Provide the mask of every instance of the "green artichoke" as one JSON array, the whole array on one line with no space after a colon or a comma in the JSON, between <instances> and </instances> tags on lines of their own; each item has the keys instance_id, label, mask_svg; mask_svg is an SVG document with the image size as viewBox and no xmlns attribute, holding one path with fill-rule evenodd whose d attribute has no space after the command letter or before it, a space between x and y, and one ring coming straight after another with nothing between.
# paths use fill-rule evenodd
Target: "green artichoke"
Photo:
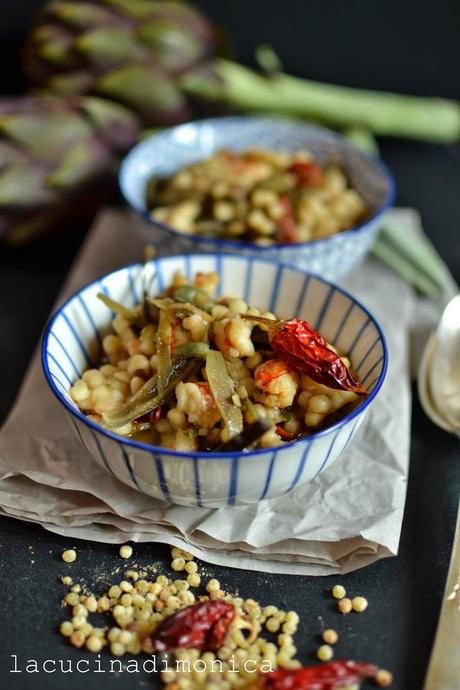
<instances>
[{"instance_id":1,"label":"green artichoke","mask_svg":"<svg viewBox=\"0 0 460 690\"><path fill-rule=\"evenodd\" d=\"M29 97L0 99L0 238L17 243L49 229L64 220L66 225L77 215L82 218L94 211L101 202L113 192L118 157L130 148L138 137L138 124L135 116L121 105L93 97L72 97L67 102L53 97Z\"/></svg>"},{"instance_id":2,"label":"green artichoke","mask_svg":"<svg viewBox=\"0 0 460 690\"><path fill-rule=\"evenodd\" d=\"M215 51L214 29L199 12L186 4L172 0L51 0L43 8L26 44L24 62L26 72L34 83L50 92L63 96L90 93L124 103L139 115L146 126L160 126L185 120L192 114L191 99L178 85L182 76L196 69L200 70Z\"/></svg>"},{"instance_id":3,"label":"green artichoke","mask_svg":"<svg viewBox=\"0 0 460 690\"><path fill-rule=\"evenodd\" d=\"M423 98L355 89L319 83L293 77L282 72L280 62L269 46L260 46L256 56L263 73L259 74L237 63L216 58L216 40L212 26L196 9L175 0L47 0L25 47L25 70L34 83L49 92L65 97L70 94L93 94L125 104L140 116L145 126L154 127L172 124L188 119L197 104L197 113L230 111L267 113L311 120L346 131L359 129L361 142L363 129L377 135L403 136L442 142L456 141L460 134L460 109L458 103L438 98Z\"/></svg>"}]
</instances>

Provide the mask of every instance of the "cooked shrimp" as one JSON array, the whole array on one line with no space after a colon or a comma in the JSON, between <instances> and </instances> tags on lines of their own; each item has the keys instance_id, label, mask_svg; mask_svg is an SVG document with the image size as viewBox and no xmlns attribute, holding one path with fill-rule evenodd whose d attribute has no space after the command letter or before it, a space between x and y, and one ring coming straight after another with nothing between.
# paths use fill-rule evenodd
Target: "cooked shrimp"
<instances>
[{"instance_id":1,"label":"cooked shrimp","mask_svg":"<svg viewBox=\"0 0 460 690\"><path fill-rule=\"evenodd\" d=\"M180 382L176 387L175 391L177 400L177 409L187 414L188 422L201 428L208 429L212 428L220 418L220 414L208 383L204 382L195 383L191 382L186 383Z\"/></svg>"},{"instance_id":2,"label":"cooked shrimp","mask_svg":"<svg viewBox=\"0 0 460 690\"><path fill-rule=\"evenodd\" d=\"M225 319L221 321L215 321L213 325L213 332L217 348L222 352L225 358L234 357L246 357L254 354L255 350L251 339L251 335L253 324L240 318L238 315L234 317Z\"/></svg>"},{"instance_id":3,"label":"cooked shrimp","mask_svg":"<svg viewBox=\"0 0 460 690\"><path fill-rule=\"evenodd\" d=\"M274 359L265 362L257 367L254 377L256 388L254 395L255 399L269 407L277 407L282 409L290 406L293 402L299 383L298 375L280 360Z\"/></svg>"}]
</instances>

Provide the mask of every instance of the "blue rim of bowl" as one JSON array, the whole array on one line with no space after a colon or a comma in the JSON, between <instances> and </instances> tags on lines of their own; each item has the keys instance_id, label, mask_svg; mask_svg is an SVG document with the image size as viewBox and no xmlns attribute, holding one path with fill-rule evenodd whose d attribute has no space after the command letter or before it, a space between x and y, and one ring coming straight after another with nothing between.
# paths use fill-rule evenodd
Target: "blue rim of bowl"
<instances>
[{"instance_id":1,"label":"blue rim of bowl","mask_svg":"<svg viewBox=\"0 0 460 690\"><path fill-rule=\"evenodd\" d=\"M298 243L278 243L267 246L261 246L251 242L225 239L194 234L187 234L179 231L166 224L153 220L148 210L131 203L124 189L123 179L126 175L125 171L129 164L132 157L149 142L158 137L164 136L175 130L179 130L194 124L238 123L247 120L257 120L261 122L290 122L281 118L274 118L250 116L211 118L189 122L169 128L151 136L135 145L124 158L119 168L118 182L121 193L127 205L151 225L174 236L195 244L204 243L226 248L230 251L237 251L241 249L249 249L260 254L278 249L283 250L290 250L312 246L318 247L322 244L328 246L336 238L345 238L364 231L381 218L393 205L396 194L396 183L393 175L388 167L379 159L361 150L343 136L329 129L315 125L298 122L291 122L298 127L317 131L321 133L326 133L347 148L354 151L375 166L386 180L388 184L388 191L383 203L375 213L361 224L332 236Z\"/></svg>"},{"instance_id":2,"label":"blue rim of bowl","mask_svg":"<svg viewBox=\"0 0 460 690\"><path fill-rule=\"evenodd\" d=\"M73 416L95 431L119 443L152 453L187 458L197 458L211 460L219 458L252 457L268 453L270 449L259 449L248 451L219 452L177 451L133 440L114 433L97 424L84 415L65 398L55 384L48 366L47 357L47 346L50 332L54 323L69 303L85 290L99 281L117 273L140 267L141 263L137 262L115 270L87 283L67 299L50 318L43 333L41 347L41 361L45 377L51 390L56 397ZM331 426L302 438L275 448L276 452L287 450L295 445L309 443L316 439L330 434L364 412L374 399L379 391L386 376L388 365L388 349L385 337L379 323L365 306L344 289L314 273L304 271L286 264L281 264L284 268L302 275L309 275L342 294L360 308L367 316L376 329L382 344L383 352L383 367L373 391L368 397L348 414ZM228 257L249 262L257 261L279 267L279 262L263 258L246 257L231 253L219 254L202 253L194 255L194 258L204 258L208 260L212 256ZM176 255L169 257L159 257L148 262L154 264L159 261L178 258L185 255Z\"/></svg>"}]
</instances>

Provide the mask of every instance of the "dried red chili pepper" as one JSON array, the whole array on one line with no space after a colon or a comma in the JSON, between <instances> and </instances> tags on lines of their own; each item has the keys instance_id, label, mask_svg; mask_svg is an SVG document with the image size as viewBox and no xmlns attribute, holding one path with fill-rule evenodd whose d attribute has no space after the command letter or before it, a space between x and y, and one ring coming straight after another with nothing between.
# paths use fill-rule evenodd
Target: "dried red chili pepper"
<instances>
[{"instance_id":1,"label":"dried red chili pepper","mask_svg":"<svg viewBox=\"0 0 460 690\"><path fill-rule=\"evenodd\" d=\"M302 187L311 186L318 186L323 182L324 176L322 168L318 164L311 161L306 161L304 162L300 161L292 164L288 169L295 174L297 178L298 185Z\"/></svg>"},{"instance_id":2,"label":"dried red chili pepper","mask_svg":"<svg viewBox=\"0 0 460 690\"><path fill-rule=\"evenodd\" d=\"M287 196L284 195L280 197L279 201L282 211L282 215L277 221L277 225L280 232L280 242L290 244L296 242L298 237L294 211L291 202Z\"/></svg>"},{"instance_id":3,"label":"dried red chili pepper","mask_svg":"<svg viewBox=\"0 0 460 690\"><path fill-rule=\"evenodd\" d=\"M168 618L159 625L148 638L151 643L152 651L165 651L180 648L192 648L204 651L215 651L221 647L227 635L230 626L236 615L235 607L226 601L218 600L200 602L179 611Z\"/></svg>"},{"instance_id":4,"label":"dried red chili pepper","mask_svg":"<svg viewBox=\"0 0 460 690\"><path fill-rule=\"evenodd\" d=\"M367 395L365 388L354 378L341 359L329 346L323 337L305 321L294 319L287 321L276 321L254 316L245 316L244 318L264 323L268 328L270 341L272 349L279 358L293 369L309 376L316 382L334 389L351 391L361 395Z\"/></svg>"},{"instance_id":5,"label":"dried red chili pepper","mask_svg":"<svg viewBox=\"0 0 460 690\"><path fill-rule=\"evenodd\" d=\"M354 685L367 678L375 677L378 669L372 664L350 661L334 661L320 665L292 670L279 669L259 676L256 686L259 690L337 690Z\"/></svg>"},{"instance_id":6,"label":"dried red chili pepper","mask_svg":"<svg viewBox=\"0 0 460 690\"><path fill-rule=\"evenodd\" d=\"M285 362L289 364L295 369L310 376L314 380L331 388L351 391L365 396L366 391L362 384L355 380L341 359L328 345L324 338L306 322L297 319L293 319L284 323L281 329L276 332L271 342L273 351Z\"/></svg>"},{"instance_id":7,"label":"dried red chili pepper","mask_svg":"<svg viewBox=\"0 0 460 690\"><path fill-rule=\"evenodd\" d=\"M150 414L150 420L152 423L157 421L161 418L162 408L161 406L157 406Z\"/></svg>"}]
</instances>

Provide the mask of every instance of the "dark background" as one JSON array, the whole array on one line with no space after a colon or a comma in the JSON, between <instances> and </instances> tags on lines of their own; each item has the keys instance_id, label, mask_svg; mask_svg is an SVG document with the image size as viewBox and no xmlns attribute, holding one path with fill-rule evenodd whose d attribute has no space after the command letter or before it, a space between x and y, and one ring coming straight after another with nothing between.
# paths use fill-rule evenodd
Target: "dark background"
<instances>
[{"instance_id":1,"label":"dark background","mask_svg":"<svg viewBox=\"0 0 460 690\"><path fill-rule=\"evenodd\" d=\"M365 658L393 669L396 675L394 690L420 690L434 631L446 575L460 481L458 443L433 427L415 402L411 471L400 555L343 578L347 587L368 597L371 604L366 615L342 618L333 612L325 592L338 578L277 577L210 568L230 589L239 587L242 594L298 610L304 622L299 641L300 658L311 660L321 615L343 635L339 655ZM280 2L257 0L202 0L198 4L232 36L237 58L250 64L255 46L261 41L271 43L281 57L286 71L305 77L356 86L460 99L460 4L457 0L425 1L404 0L284 0ZM58 554L73 544L33 526L4 519L0 525L0 572L3 595L0 619L5 637L0 665L0 687L27 690L37 685L52 690L84 687L99 689L101 676L9 675L9 654L36 658L79 657L81 653L68 649L54 631L60 619L58 601L63 592L57 578L64 570ZM0 398L0 421L9 409L49 311L86 230L67 236L64 228L61 234L34 247L17 250L0 249L0 361L2 365L2 394ZM382 156L396 174L399 204L419 208L426 230L458 281L460 277L460 145L444 146L390 139L380 142ZM43 4L38 0L0 0L0 93L18 93L24 87L19 66L19 48L33 10ZM71 568L76 578L82 576L90 580L95 566L109 573L115 563L116 549L110 546L80 543L78 561ZM144 676L108 676L102 681L119 690L153 686ZM167 548L145 545L135 549L144 563L159 559L167 563Z\"/></svg>"}]
</instances>

